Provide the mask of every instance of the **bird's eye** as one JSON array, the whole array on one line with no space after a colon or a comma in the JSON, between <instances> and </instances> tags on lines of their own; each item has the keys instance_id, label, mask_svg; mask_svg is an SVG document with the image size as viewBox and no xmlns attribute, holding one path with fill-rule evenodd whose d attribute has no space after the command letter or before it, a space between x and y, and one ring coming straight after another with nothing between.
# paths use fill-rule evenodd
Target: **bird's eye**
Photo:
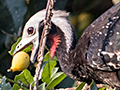
<instances>
[{"instance_id":1,"label":"bird's eye","mask_svg":"<svg viewBox=\"0 0 120 90\"><path fill-rule=\"evenodd\" d=\"M34 28L33 27L29 27L27 30L28 34L30 35L34 33Z\"/></svg>"}]
</instances>

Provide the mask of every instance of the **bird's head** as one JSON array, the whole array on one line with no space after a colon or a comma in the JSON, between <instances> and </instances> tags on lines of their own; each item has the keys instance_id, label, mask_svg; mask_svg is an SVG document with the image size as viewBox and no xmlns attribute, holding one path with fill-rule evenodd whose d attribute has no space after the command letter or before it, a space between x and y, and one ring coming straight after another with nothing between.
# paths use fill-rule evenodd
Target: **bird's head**
<instances>
[{"instance_id":1,"label":"bird's head","mask_svg":"<svg viewBox=\"0 0 120 90\"><path fill-rule=\"evenodd\" d=\"M51 29L47 37L47 41L46 43L50 50L51 57L53 57L56 51L57 53L58 51L58 57L62 57L66 54L64 53L69 53L70 50L74 48L75 44L74 46L75 40L74 31L72 26L69 21L68 21L66 17L70 14L63 11L54 11L53 9L53 16L51 22L52 20L52 24ZM22 38L21 40L16 47L15 52L14 50L14 54L19 51L27 47L28 45L33 44L32 50L31 57L30 59L33 64L35 60L38 52L39 44L42 32L44 26L43 22L45 15L45 10L41 10L43 11L40 11L34 15L29 19L25 25L24 29L23 30Z\"/></svg>"}]
</instances>

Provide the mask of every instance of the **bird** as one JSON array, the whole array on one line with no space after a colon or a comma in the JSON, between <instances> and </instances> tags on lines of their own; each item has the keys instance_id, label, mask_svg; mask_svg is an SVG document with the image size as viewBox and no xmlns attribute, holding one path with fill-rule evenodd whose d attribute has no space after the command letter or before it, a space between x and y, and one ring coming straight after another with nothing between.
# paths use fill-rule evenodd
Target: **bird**
<instances>
[{"instance_id":1,"label":"bird","mask_svg":"<svg viewBox=\"0 0 120 90\"><path fill-rule=\"evenodd\" d=\"M68 19L69 13L65 11L57 10L53 10L53 16L51 19L51 29L47 37L46 45L49 47L51 56L52 58L55 54L58 59L61 68L64 73L71 78L75 80L82 81L89 83L90 83L92 79L97 83L101 83L110 85L111 87L115 87L119 89L120 89L120 2L109 9L89 25L83 32L81 36L78 41L76 39L75 32L74 28ZM34 63L37 56L40 40L42 32L44 25L45 10L41 10L32 16L26 23L23 29L22 38L21 40L16 47L14 53L18 52L27 47L28 45L33 44L32 51L30 59L32 63Z\"/></svg>"}]
</instances>

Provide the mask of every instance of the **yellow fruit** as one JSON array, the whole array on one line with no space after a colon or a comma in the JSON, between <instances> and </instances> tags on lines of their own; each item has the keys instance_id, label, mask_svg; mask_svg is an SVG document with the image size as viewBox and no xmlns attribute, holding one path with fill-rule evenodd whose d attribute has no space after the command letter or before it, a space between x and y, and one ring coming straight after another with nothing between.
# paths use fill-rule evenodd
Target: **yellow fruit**
<instances>
[{"instance_id":1,"label":"yellow fruit","mask_svg":"<svg viewBox=\"0 0 120 90\"><path fill-rule=\"evenodd\" d=\"M19 90L23 90L21 87Z\"/></svg>"},{"instance_id":2,"label":"yellow fruit","mask_svg":"<svg viewBox=\"0 0 120 90\"><path fill-rule=\"evenodd\" d=\"M21 71L25 69L29 66L30 62L30 58L28 54L25 52L21 51L17 53L13 56L12 63L12 64L10 68L10 69L7 70L8 72L12 70L13 72L16 71Z\"/></svg>"}]
</instances>

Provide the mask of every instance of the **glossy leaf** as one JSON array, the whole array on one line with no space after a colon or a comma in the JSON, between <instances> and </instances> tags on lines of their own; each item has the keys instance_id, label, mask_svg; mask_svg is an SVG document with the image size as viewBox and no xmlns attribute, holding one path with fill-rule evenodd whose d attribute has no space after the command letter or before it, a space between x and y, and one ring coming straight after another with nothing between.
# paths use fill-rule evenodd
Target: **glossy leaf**
<instances>
[{"instance_id":1,"label":"glossy leaf","mask_svg":"<svg viewBox=\"0 0 120 90\"><path fill-rule=\"evenodd\" d=\"M46 90L45 85L45 83L41 83L43 84L39 85L37 90Z\"/></svg>"},{"instance_id":2,"label":"glossy leaf","mask_svg":"<svg viewBox=\"0 0 120 90\"><path fill-rule=\"evenodd\" d=\"M17 41L13 44L10 51L9 52L10 55L13 55L13 53L18 43L20 42L21 38L20 36ZM22 50L22 51L29 52L32 50L32 45L29 45L29 46Z\"/></svg>"},{"instance_id":3,"label":"glossy leaf","mask_svg":"<svg viewBox=\"0 0 120 90\"><path fill-rule=\"evenodd\" d=\"M82 90L84 86L84 85L87 83L83 82L74 90Z\"/></svg>"},{"instance_id":4,"label":"glossy leaf","mask_svg":"<svg viewBox=\"0 0 120 90\"><path fill-rule=\"evenodd\" d=\"M98 89L100 90L106 90L106 88L104 87L102 88Z\"/></svg>"},{"instance_id":5,"label":"glossy leaf","mask_svg":"<svg viewBox=\"0 0 120 90\"><path fill-rule=\"evenodd\" d=\"M12 90L12 88L9 82L7 83L6 84L6 79L7 78L3 77L0 84L0 90Z\"/></svg>"},{"instance_id":6,"label":"glossy leaf","mask_svg":"<svg viewBox=\"0 0 120 90\"><path fill-rule=\"evenodd\" d=\"M52 89L53 88L63 80L66 76L63 72L59 72L55 74L54 74L50 81L47 85L47 89Z\"/></svg>"},{"instance_id":7,"label":"glossy leaf","mask_svg":"<svg viewBox=\"0 0 120 90\"><path fill-rule=\"evenodd\" d=\"M26 52L30 52L32 50L32 46L34 45L29 45L29 46L22 50L22 51Z\"/></svg>"},{"instance_id":8,"label":"glossy leaf","mask_svg":"<svg viewBox=\"0 0 120 90\"><path fill-rule=\"evenodd\" d=\"M16 84L13 85L13 90L19 90L20 86ZM25 88L23 88L26 90L29 90Z\"/></svg>"},{"instance_id":9,"label":"glossy leaf","mask_svg":"<svg viewBox=\"0 0 120 90\"><path fill-rule=\"evenodd\" d=\"M42 78L42 73L46 64L47 64L49 60L44 62L43 61L42 66L40 71L39 80Z\"/></svg>"},{"instance_id":10,"label":"glossy leaf","mask_svg":"<svg viewBox=\"0 0 120 90\"><path fill-rule=\"evenodd\" d=\"M19 37L16 42L12 45L11 50L9 52L10 55L13 55L13 53L18 43L20 42L21 38L22 37Z\"/></svg>"},{"instance_id":11,"label":"glossy leaf","mask_svg":"<svg viewBox=\"0 0 120 90\"><path fill-rule=\"evenodd\" d=\"M23 84L28 85L29 85L34 81L32 75L31 77L31 73L26 69L24 71L23 69L23 73L22 71L19 75L16 75L14 81L21 81ZM15 84L14 83L13 90L16 90L16 88L20 88L20 86L19 86ZM24 90L29 90L27 88L23 87Z\"/></svg>"},{"instance_id":12,"label":"glossy leaf","mask_svg":"<svg viewBox=\"0 0 120 90\"><path fill-rule=\"evenodd\" d=\"M57 74L57 72L59 68L60 67L56 67L52 69L51 72L51 79L56 72Z\"/></svg>"},{"instance_id":13,"label":"glossy leaf","mask_svg":"<svg viewBox=\"0 0 120 90\"><path fill-rule=\"evenodd\" d=\"M24 76L27 82L29 82L30 85L34 80L33 79L33 77L30 72L26 69L24 71L23 69Z\"/></svg>"},{"instance_id":14,"label":"glossy leaf","mask_svg":"<svg viewBox=\"0 0 120 90\"><path fill-rule=\"evenodd\" d=\"M45 56L44 58L44 61L43 62L49 61L46 64L43 70L43 73L42 73L42 80L43 82L46 82L47 85L50 82L50 77L51 77L51 71L56 66L57 62L55 60L52 60L52 59L56 59L56 57L54 57L51 59L51 57L50 57L50 53L48 52ZM51 60L50 60L51 59Z\"/></svg>"},{"instance_id":15,"label":"glossy leaf","mask_svg":"<svg viewBox=\"0 0 120 90\"><path fill-rule=\"evenodd\" d=\"M90 86L90 90L98 90L98 89L95 82L94 81L93 79L92 82Z\"/></svg>"}]
</instances>

